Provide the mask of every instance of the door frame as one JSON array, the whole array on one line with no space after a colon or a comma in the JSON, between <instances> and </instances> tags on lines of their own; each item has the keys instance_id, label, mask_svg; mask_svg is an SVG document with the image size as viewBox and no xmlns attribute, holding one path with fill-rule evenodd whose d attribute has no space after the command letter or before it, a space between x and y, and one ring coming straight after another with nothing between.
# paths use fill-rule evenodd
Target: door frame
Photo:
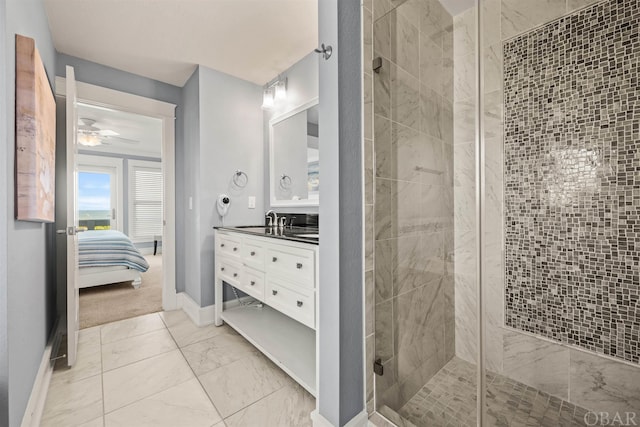
<instances>
[{"instance_id":1,"label":"door frame","mask_svg":"<svg viewBox=\"0 0 640 427\"><path fill-rule=\"evenodd\" d=\"M124 203L123 160L119 158L115 158L99 156L95 156L87 154L78 154L77 158L78 168L78 172L99 173L109 174L115 182L112 182L113 186L112 190L115 190L115 195L112 191L111 196L112 209L116 208L116 216L115 220L117 225L116 230L124 232L124 217L123 213Z\"/></svg>"},{"instance_id":2,"label":"door frame","mask_svg":"<svg viewBox=\"0 0 640 427\"><path fill-rule=\"evenodd\" d=\"M162 305L164 310L174 310L178 308L178 301L176 289L175 224L176 226L175 203L175 113L176 105L170 103L77 81L78 102L111 109L153 117L161 120L163 129L162 152L162 168L164 176L163 212L164 222L162 255L163 269L163 292ZM65 78L56 76L56 95L66 97Z\"/></svg>"}]
</instances>

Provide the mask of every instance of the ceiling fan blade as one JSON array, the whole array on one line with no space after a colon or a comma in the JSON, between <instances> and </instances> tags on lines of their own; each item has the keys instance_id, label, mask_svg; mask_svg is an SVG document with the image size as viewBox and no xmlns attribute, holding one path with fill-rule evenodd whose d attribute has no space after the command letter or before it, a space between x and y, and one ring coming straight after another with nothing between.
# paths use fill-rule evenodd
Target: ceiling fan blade
<instances>
[{"instance_id":1,"label":"ceiling fan blade","mask_svg":"<svg viewBox=\"0 0 640 427\"><path fill-rule=\"evenodd\" d=\"M98 132L101 136L108 137L112 137L117 136L120 134L110 129L105 129L103 130L99 130Z\"/></svg>"}]
</instances>

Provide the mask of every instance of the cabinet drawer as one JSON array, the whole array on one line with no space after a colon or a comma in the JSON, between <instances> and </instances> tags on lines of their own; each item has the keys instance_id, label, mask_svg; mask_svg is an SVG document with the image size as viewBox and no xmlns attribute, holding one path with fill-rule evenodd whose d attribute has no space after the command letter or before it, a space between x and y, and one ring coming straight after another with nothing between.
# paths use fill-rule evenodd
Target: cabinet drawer
<instances>
[{"instance_id":1,"label":"cabinet drawer","mask_svg":"<svg viewBox=\"0 0 640 427\"><path fill-rule=\"evenodd\" d=\"M241 253L242 259L245 264L264 271L264 247L258 242L249 239L245 239L242 246Z\"/></svg>"},{"instance_id":2,"label":"cabinet drawer","mask_svg":"<svg viewBox=\"0 0 640 427\"><path fill-rule=\"evenodd\" d=\"M240 285L237 287L247 294L261 301L264 301L264 273L253 269L248 267L244 267L243 274L240 281Z\"/></svg>"},{"instance_id":3,"label":"cabinet drawer","mask_svg":"<svg viewBox=\"0 0 640 427\"><path fill-rule=\"evenodd\" d=\"M223 258L217 258L217 272L222 280L229 284L237 287L241 283L242 275L242 267L239 263Z\"/></svg>"},{"instance_id":4,"label":"cabinet drawer","mask_svg":"<svg viewBox=\"0 0 640 427\"><path fill-rule=\"evenodd\" d=\"M220 234L216 237L218 237L218 241L216 243L216 251L227 256L236 258L240 258L241 248L241 239L237 237L233 237L226 235Z\"/></svg>"},{"instance_id":5,"label":"cabinet drawer","mask_svg":"<svg viewBox=\"0 0 640 427\"><path fill-rule=\"evenodd\" d=\"M311 328L315 329L315 293L312 291L305 291L299 292L292 289L284 283L277 280L267 279L267 285L265 291L265 300L267 304L296 320Z\"/></svg>"},{"instance_id":6,"label":"cabinet drawer","mask_svg":"<svg viewBox=\"0 0 640 427\"><path fill-rule=\"evenodd\" d=\"M314 252L310 250L295 248L268 248L265 261L268 272L284 277L300 286L311 287L315 287Z\"/></svg>"}]
</instances>

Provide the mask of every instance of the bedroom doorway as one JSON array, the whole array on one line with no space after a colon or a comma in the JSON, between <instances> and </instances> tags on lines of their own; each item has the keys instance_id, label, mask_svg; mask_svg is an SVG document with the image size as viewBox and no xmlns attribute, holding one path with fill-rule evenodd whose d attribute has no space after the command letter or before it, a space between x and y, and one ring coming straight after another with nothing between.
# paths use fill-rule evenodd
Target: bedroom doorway
<instances>
[{"instance_id":1,"label":"bedroom doorway","mask_svg":"<svg viewBox=\"0 0 640 427\"><path fill-rule=\"evenodd\" d=\"M105 88L78 82L77 122L78 148L79 155L76 164L79 201L82 206L82 185L103 190L86 193L85 210L94 210L83 222L81 208L77 210L81 217L80 229L88 230L79 234L79 246L90 233L105 233L118 230L139 255L133 255L141 265L140 271L130 268L88 264L89 275L80 280L81 296L79 307L81 328L136 316L149 312L176 309L178 300L175 285L175 105ZM57 78L58 96L64 96L65 79ZM78 266L83 267L82 255Z\"/></svg>"},{"instance_id":2,"label":"bedroom doorway","mask_svg":"<svg viewBox=\"0 0 640 427\"><path fill-rule=\"evenodd\" d=\"M77 195L79 230L83 231L79 236L79 321L81 329L162 311L163 264L162 259L163 209L162 123L160 119L83 102L77 105L78 118Z\"/></svg>"}]
</instances>

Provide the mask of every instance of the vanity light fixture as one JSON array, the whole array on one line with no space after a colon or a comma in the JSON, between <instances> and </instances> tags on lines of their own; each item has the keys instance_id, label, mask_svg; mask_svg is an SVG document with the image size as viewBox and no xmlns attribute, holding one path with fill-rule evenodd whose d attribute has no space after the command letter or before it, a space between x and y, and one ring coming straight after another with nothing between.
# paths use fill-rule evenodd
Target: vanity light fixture
<instances>
[{"instance_id":1,"label":"vanity light fixture","mask_svg":"<svg viewBox=\"0 0 640 427\"><path fill-rule=\"evenodd\" d=\"M271 109L274 105L274 96L272 88L268 88L264 90L263 97L263 101L262 108L265 109Z\"/></svg>"},{"instance_id":2,"label":"vanity light fixture","mask_svg":"<svg viewBox=\"0 0 640 427\"><path fill-rule=\"evenodd\" d=\"M285 100L287 96L287 78L281 79L278 78L274 81L267 84L265 89L263 93L263 100L262 109L270 109L274 107L276 102Z\"/></svg>"},{"instance_id":3,"label":"vanity light fixture","mask_svg":"<svg viewBox=\"0 0 640 427\"><path fill-rule=\"evenodd\" d=\"M276 101L278 101L285 100L287 95L286 83L287 83L286 79L277 82L275 86L275 97Z\"/></svg>"}]
</instances>

